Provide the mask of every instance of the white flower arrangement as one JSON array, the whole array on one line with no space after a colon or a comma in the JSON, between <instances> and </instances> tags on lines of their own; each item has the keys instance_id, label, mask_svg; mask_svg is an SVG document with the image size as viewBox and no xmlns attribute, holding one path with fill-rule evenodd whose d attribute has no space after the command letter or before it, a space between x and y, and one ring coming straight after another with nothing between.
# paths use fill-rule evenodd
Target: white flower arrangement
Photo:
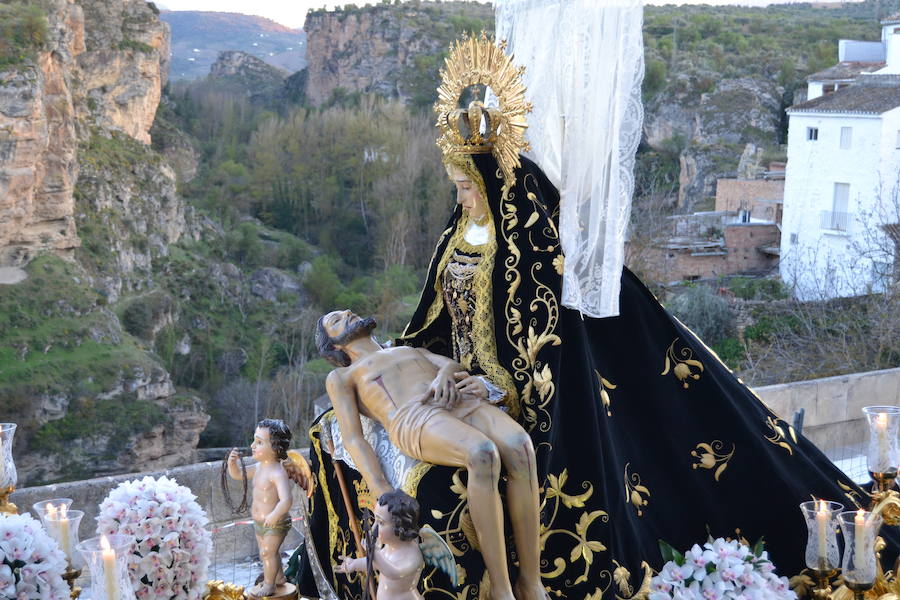
<instances>
[{"instance_id":1,"label":"white flower arrangement","mask_svg":"<svg viewBox=\"0 0 900 600\"><path fill-rule=\"evenodd\" d=\"M97 532L104 535L120 534L133 539L128 564L132 582L139 600L195 600L201 597L205 582L211 546L211 533L204 528L208 522L207 516L189 489L164 476L158 479L147 476L142 479L124 482L111 491L100 505Z\"/></svg>"},{"instance_id":2,"label":"white flower arrangement","mask_svg":"<svg viewBox=\"0 0 900 600\"><path fill-rule=\"evenodd\" d=\"M658 575L652 578L649 600L781 600L796 599L796 594L790 590L787 578L777 576L760 540L752 549L741 543L718 538L704 544L702 548L696 544L682 555L664 542L659 542L663 558L668 561Z\"/></svg>"},{"instance_id":3,"label":"white flower arrangement","mask_svg":"<svg viewBox=\"0 0 900 600\"><path fill-rule=\"evenodd\" d=\"M69 589L62 576L67 566L66 558L56 541L49 536L35 519L28 515L7 515L0 513L0 598L13 598L17 600L66 600L69 596Z\"/></svg>"}]
</instances>

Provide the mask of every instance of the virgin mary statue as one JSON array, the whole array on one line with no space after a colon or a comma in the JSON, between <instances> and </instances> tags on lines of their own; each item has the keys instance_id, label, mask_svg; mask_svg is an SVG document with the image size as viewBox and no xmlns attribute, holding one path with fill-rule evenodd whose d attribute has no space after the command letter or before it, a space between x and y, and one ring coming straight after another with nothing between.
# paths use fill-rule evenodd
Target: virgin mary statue
<instances>
[{"instance_id":1,"label":"virgin mary statue","mask_svg":"<svg viewBox=\"0 0 900 600\"><path fill-rule=\"evenodd\" d=\"M764 543L780 574L793 577L803 569L807 532L798 504L816 497L841 502L847 511L867 506L870 498L813 445L764 404L694 334L668 313L623 263L623 246L633 186L634 156L641 132L640 83L643 69L640 4L635 0L508 0L497 7L497 38L506 40L524 70L487 37L457 42L448 56L436 107L443 158L458 192L458 204L437 243L417 310L399 341L452 357L483 380L485 387L532 436L541 488L541 577L550 598L588 599L647 597L651 573L663 566L659 540L683 550L714 536ZM421 589L430 598L480 599L488 588L459 470L403 462L374 430L369 435L400 487L419 499L425 521L445 538L455 555L461 584L455 588L438 572L426 573ZM353 549L346 505L334 481L335 463L349 481L354 510L371 501L341 450L333 419L327 414L314 426L312 460L320 485L313 499L313 534L324 571L341 596L359 594L358 583L333 574L327 565ZM460 99L473 86L488 87L490 98L460 108ZM310 576L301 577L301 593L315 595ZM887 554L897 547L895 534L889 533Z\"/></svg>"}]
</instances>

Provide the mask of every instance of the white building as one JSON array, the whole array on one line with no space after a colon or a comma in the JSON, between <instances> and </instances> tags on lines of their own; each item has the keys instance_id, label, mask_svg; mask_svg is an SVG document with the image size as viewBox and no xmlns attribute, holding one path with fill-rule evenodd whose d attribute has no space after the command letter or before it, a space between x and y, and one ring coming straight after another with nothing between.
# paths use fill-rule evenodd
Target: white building
<instances>
[{"instance_id":1,"label":"white building","mask_svg":"<svg viewBox=\"0 0 900 600\"><path fill-rule=\"evenodd\" d=\"M880 291L897 278L898 268L897 234L900 221L900 15L883 20L882 43L841 42L841 58L866 58L862 61L843 60L839 65L810 77L809 100L789 108L788 149L781 242L780 274L799 299L808 300L857 295Z\"/></svg>"}]
</instances>

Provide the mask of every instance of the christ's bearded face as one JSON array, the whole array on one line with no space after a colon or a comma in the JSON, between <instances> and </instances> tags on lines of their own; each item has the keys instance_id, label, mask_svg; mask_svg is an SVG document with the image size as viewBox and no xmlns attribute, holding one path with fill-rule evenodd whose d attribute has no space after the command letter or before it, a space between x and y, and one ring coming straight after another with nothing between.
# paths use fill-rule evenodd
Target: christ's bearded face
<instances>
[{"instance_id":1,"label":"christ's bearded face","mask_svg":"<svg viewBox=\"0 0 900 600\"><path fill-rule=\"evenodd\" d=\"M349 310L331 312L324 318L323 325L334 346L339 348L357 339L371 336L372 332L376 326L376 322L372 317L363 318L353 313Z\"/></svg>"}]
</instances>

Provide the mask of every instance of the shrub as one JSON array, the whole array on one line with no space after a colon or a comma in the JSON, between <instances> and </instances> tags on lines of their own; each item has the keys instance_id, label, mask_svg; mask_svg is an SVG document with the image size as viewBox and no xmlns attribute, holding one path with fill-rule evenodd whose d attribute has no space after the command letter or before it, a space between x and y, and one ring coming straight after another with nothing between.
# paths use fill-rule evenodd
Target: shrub
<instances>
[{"instance_id":1,"label":"shrub","mask_svg":"<svg viewBox=\"0 0 900 600\"><path fill-rule=\"evenodd\" d=\"M672 300L668 307L670 311L705 342L709 345L715 345L734 335L735 329L735 317L726 300L716 295L710 287L703 285L696 285L688 288L682 293Z\"/></svg>"},{"instance_id":2,"label":"shrub","mask_svg":"<svg viewBox=\"0 0 900 600\"><path fill-rule=\"evenodd\" d=\"M171 298L163 294L150 294L150 295L136 299L127 306L122 315L122 325L127 332L142 339L149 339L153 337L155 327L165 313L171 309Z\"/></svg>"},{"instance_id":3,"label":"shrub","mask_svg":"<svg viewBox=\"0 0 900 600\"><path fill-rule=\"evenodd\" d=\"M47 32L47 20L42 10L38 7L31 4L14 3L12 4L0 4L0 68L19 64L30 58L35 50L39 49L46 42Z\"/></svg>"}]
</instances>

